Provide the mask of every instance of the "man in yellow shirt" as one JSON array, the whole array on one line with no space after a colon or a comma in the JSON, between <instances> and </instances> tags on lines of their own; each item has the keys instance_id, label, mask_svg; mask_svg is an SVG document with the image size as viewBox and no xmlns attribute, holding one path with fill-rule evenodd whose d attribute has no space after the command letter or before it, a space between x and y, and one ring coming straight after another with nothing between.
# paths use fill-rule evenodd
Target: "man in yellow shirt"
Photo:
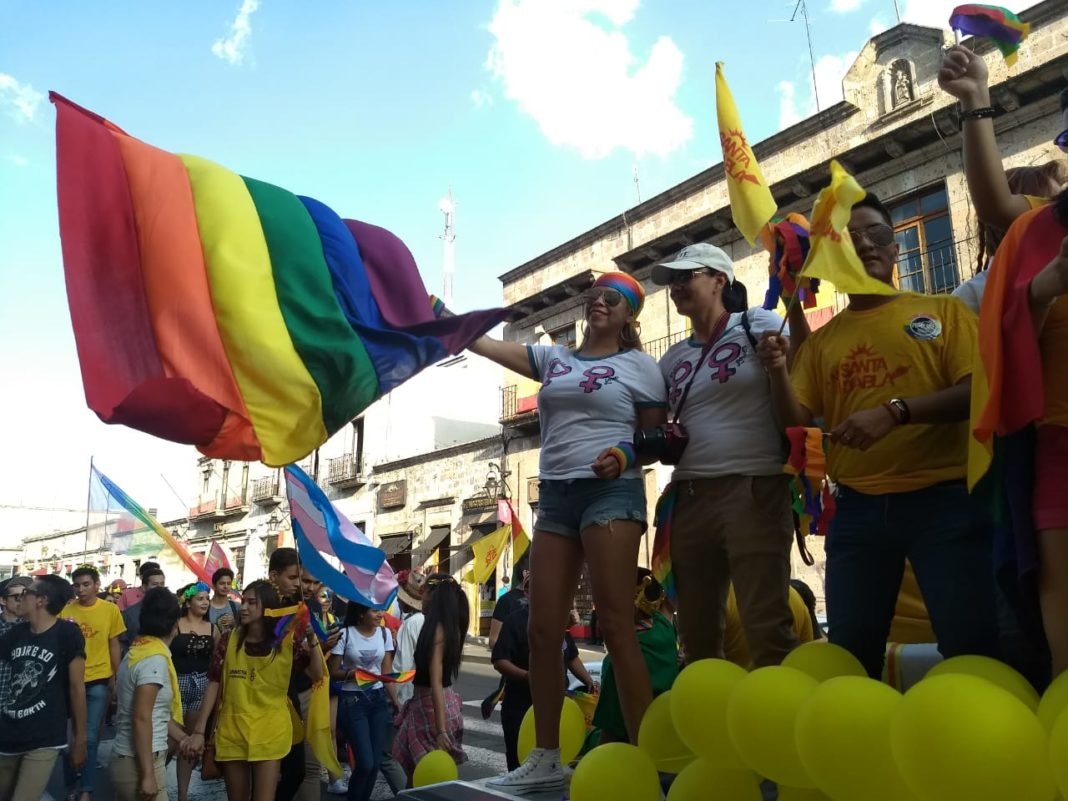
<instances>
[{"instance_id":1,"label":"man in yellow shirt","mask_svg":"<svg viewBox=\"0 0 1068 801\"><path fill-rule=\"evenodd\" d=\"M79 773L75 772L68 761L63 762L68 795L77 793L80 801L91 801L97 764L97 751L102 722L114 690L120 655L119 636L126 631L118 605L99 599L100 579L98 571L90 566L80 566L71 575L76 598L67 604L61 616L79 626L85 641L86 745L86 760Z\"/></svg>"},{"instance_id":2,"label":"man in yellow shirt","mask_svg":"<svg viewBox=\"0 0 1068 801\"><path fill-rule=\"evenodd\" d=\"M977 344L976 318L957 298L899 293L883 295L849 295L849 306L803 342L788 373L786 338L767 334L758 350L769 373L779 419L787 425L809 426L822 417L830 436L828 475L837 484L837 510L827 538L826 591L830 640L850 650L874 679L881 675L885 646L907 556L915 570L943 655L993 654L996 635L990 536L982 526L972 526L965 476L971 375ZM848 232L868 275L891 285L899 252L889 212L870 192L852 210Z\"/></svg>"}]
</instances>

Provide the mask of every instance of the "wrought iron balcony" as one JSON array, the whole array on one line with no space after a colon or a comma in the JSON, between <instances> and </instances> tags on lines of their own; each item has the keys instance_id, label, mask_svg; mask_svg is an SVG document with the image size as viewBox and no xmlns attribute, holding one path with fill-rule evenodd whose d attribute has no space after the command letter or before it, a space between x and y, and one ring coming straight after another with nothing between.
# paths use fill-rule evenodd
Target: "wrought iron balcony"
<instances>
[{"instance_id":1,"label":"wrought iron balcony","mask_svg":"<svg viewBox=\"0 0 1068 801\"><path fill-rule=\"evenodd\" d=\"M537 393L519 398L517 385L502 387L500 424L517 427L538 426Z\"/></svg>"},{"instance_id":2,"label":"wrought iron balcony","mask_svg":"<svg viewBox=\"0 0 1068 801\"><path fill-rule=\"evenodd\" d=\"M339 457L329 459L327 463L327 482L332 486L338 488L347 488L361 486L366 483L366 478L363 473L361 459L350 453Z\"/></svg>"},{"instance_id":3,"label":"wrought iron balcony","mask_svg":"<svg viewBox=\"0 0 1068 801\"><path fill-rule=\"evenodd\" d=\"M274 475L255 479L252 484L251 498L252 502L261 506L273 506L278 504L282 501L280 482L280 478L276 472Z\"/></svg>"}]
</instances>

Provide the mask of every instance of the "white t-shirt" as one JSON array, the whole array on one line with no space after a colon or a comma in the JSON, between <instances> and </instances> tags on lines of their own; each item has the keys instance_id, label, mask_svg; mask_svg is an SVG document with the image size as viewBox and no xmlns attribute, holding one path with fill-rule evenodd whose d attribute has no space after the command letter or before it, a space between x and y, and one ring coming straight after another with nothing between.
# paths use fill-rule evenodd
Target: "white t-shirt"
<instances>
[{"instance_id":1,"label":"white t-shirt","mask_svg":"<svg viewBox=\"0 0 1068 801\"><path fill-rule=\"evenodd\" d=\"M152 752L158 752L166 749L169 723L171 716L173 692L166 660L163 656L150 656L141 660L130 670L128 654L120 664L116 682L117 688L117 707L113 753L123 756L135 756L132 718L136 688L149 683L160 686L152 711Z\"/></svg>"},{"instance_id":2,"label":"white t-shirt","mask_svg":"<svg viewBox=\"0 0 1068 801\"><path fill-rule=\"evenodd\" d=\"M425 621L425 615L421 612L415 612L404 619L397 636L397 645L394 657L393 667L395 672L415 669L415 652L419 637ZM414 688L411 682L396 685L398 700L402 704L414 695Z\"/></svg>"},{"instance_id":3,"label":"white t-shirt","mask_svg":"<svg viewBox=\"0 0 1068 801\"><path fill-rule=\"evenodd\" d=\"M367 638L353 625L343 629L338 642L331 651L332 655L342 655L342 667L347 671L362 669L377 674L382 674L382 663L386 652L394 651L390 633L385 627L381 627ZM378 689L382 687L382 682L361 686L353 680L346 680L340 688L345 691L352 691Z\"/></svg>"},{"instance_id":4,"label":"white t-shirt","mask_svg":"<svg viewBox=\"0 0 1068 801\"><path fill-rule=\"evenodd\" d=\"M642 351L628 350L596 358L585 357L565 346L528 346L528 354L533 372L543 382L538 398L542 430L542 446L540 458L540 479L552 480L595 478L591 465L602 451L624 440L633 440L638 407L664 407L666 400L664 383L654 360ZM639 468L634 467L621 474L623 478L640 478Z\"/></svg>"},{"instance_id":5,"label":"white t-shirt","mask_svg":"<svg viewBox=\"0 0 1068 801\"><path fill-rule=\"evenodd\" d=\"M782 432L773 415L769 382L742 324L742 313L734 313L729 319L726 329L709 353L694 380L680 418L689 435L689 441L681 460L674 470L673 479L707 478L728 475L764 476L782 474L785 457L782 445ZM660 368L668 388L669 420L674 419L674 411L689 381L704 344L694 342L691 338L675 344L661 357ZM778 332L783 320L773 312L755 307L747 312L753 337L758 339L766 329Z\"/></svg>"},{"instance_id":6,"label":"white t-shirt","mask_svg":"<svg viewBox=\"0 0 1068 801\"><path fill-rule=\"evenodd\" d=\"M952 292L952 296L956 297L963 301L974 313L978 315L982 299L989 274L989 270L984 270L960 285Z\"/></svg>"}]
</instances>

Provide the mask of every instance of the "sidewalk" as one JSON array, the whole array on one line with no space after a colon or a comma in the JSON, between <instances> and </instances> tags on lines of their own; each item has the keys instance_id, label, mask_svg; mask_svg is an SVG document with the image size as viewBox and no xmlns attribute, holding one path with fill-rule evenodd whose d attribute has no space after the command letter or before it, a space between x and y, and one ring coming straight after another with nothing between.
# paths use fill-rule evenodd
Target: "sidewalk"
<instances>
[{"instance_id":1,"label":"sidewalk","mask_svg":"<svg viewBox=\"0 0 1068 801\"><path fill-rule=\"evenodd\" d=\"M463 651L463 659L464 663L485 664L491 664L490 653L488 643L488 638L467 636ZM584 663L588 664L602 661L605 654L605 649L603 645L594 645L581 641L577 641L580 657Z\"/></svg>"}]
</instances>

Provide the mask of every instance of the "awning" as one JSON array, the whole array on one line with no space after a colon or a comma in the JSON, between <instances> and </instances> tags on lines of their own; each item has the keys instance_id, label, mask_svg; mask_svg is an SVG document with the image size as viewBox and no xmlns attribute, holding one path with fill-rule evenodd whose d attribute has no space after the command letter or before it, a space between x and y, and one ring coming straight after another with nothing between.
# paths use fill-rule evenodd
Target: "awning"
<instances>
[{"instance_id":1,"label":"awning","mask_svg":"<svg viewBox=\"0 0 1068 801\"><path fill-rule=\"evenodd\" d=\"M428 538L413 551L413 562L417 565L422 565L443 540L449 536L451 532L451 528L442 528L436 531L432 530Z\"/></svg>"},{"instance_id":2,"label":"awning","mask_svg":"<svg viewBox=\"0 0 1068 801\"><path fill-rule=\"evenodd\" d=\"M401 532L403 533L382 536L378 547L384 551L387 559L391 558L406 551L410 546L412 536L412 532Z\"/></svg>"},{"instance_id":3,"label":"awning","mask_svg":"<svg viewBox=\"0 0 1068 801\"><path fill-rule=\"evenodd\" d=\"M464 515L462 521L463 525L477 526L489 523L497 524L498 514L496 509L486 510L474 514Z\"/></svg>"},{"instance_id":4,"label":"awning","mask_svg":"<svg viewBox=\"0 0 1068 801\"><path fill-rule=\"evenodd\" d=\"M473 544L488 534L477 530L475 530L459 545L452 548L453 553L457 554L461 554L465 551L471 552Z\"/></svg>"}]
</instances>

